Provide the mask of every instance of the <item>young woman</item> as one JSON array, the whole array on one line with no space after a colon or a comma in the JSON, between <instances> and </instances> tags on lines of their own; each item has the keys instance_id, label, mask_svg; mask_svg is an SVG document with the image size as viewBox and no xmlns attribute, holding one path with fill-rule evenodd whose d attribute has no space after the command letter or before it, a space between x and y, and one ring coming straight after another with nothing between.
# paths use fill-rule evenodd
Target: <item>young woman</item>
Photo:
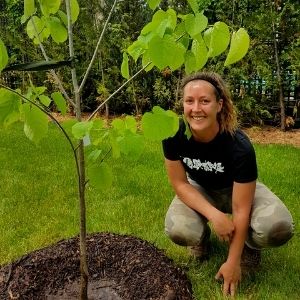
<instances>
[{"instance_id":1,"label":"young woman","mask_svg":"<svg viewBox=\"0 0 300 300\"><path fill-rule=\"evenodd\" d=\"M229 91L225 84L218 74L212 73L197 73L183 79L182 85L184 116L180 123L180 127L176 135L163 141L166 168L169 180L176 194L166 215L165 228L167 235L177 244L189 247L192 253L200 259L205 259L209 253L209 243L210 229L208 222L220 240L229 244L228 256L217 272L216 279L223 279L223 295L235 295L238 283L241 279L241 267L256 267L260 261L260 252L262 248L279 246L287 242L293 235L293 221L291 215L281 200L264 185L256 181L257 177L257 169L255 153L253 147L248 138L237 126L236 115Z\"/></svg>"}]
</instances>

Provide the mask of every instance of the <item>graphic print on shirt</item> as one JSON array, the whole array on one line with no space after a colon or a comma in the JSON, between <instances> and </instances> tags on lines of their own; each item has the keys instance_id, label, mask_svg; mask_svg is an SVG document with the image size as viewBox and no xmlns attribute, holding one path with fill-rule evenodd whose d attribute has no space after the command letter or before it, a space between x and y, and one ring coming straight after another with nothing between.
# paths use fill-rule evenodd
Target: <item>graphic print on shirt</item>
<instances>
[{"instance_id":1,"label":"graphic print on shirt","mask_svg":"<svg viewBox=\"0 0 300 300\"><path fill-rule=\"evenodd\" d=\"M192 169L200 170L199 169L203 170L207 172L224 173L224 167L221 162L213 162L207 161L201 162L201 160L199 159L192 159L187 157L183 157L182 159L183 163L189 168Z\"/></svg>"}]
</instances>

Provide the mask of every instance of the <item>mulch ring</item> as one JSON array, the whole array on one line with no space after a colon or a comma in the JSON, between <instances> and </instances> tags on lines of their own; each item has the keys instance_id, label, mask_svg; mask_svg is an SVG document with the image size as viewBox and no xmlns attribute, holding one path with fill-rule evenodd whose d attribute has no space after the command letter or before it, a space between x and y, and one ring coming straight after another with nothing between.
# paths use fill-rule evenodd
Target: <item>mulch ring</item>
<instances>
[{"instance_id":1,"label":"mulch ring","mask_svg":"<svg viewBox=\"0 0 300 300\"><path fill-rule=\"evenodd\" d=\"M122 300L141 300L145 299L160 300L193 300L191 285L184 272L173 263L163 252L147 241L131 236L108 233L96 233L87 236L89 273L89 299ZM79 299L79 283L80 279L79 262L79 237L61 241L51 246L33 252L10 264L0 267L0 300L15 299L25 300L29 299L66 300Z\"/></svg>"}]
</instances>

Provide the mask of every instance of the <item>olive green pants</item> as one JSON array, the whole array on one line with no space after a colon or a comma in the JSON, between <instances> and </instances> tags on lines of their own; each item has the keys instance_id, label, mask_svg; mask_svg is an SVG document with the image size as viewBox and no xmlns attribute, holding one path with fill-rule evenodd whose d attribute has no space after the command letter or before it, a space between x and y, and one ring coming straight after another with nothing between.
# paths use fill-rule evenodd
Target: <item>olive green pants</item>
<instances>
[{"instance_id":1,"label":"olive green pants","mask_svg":"<svg viewBox=\"0 0 300 300\"><path fill-rule=\"evenodd\" d=\"M293 235L294 224L291 214L281 200L264 185L257 181L254 200L252 206L250 224L246 244L251 248L258 249L272 247L276 247L285 244ZM185 246L192 246L199 245L204 237L208 227L206 218L184 204L176 195L167 212L165 220L165 231L174 243ZM231 205L232 188L214 191L207 191L194 181L189 178L189 182L213 205L222 212L231 214L232 210Z\"/></svg>"}]
</instances>

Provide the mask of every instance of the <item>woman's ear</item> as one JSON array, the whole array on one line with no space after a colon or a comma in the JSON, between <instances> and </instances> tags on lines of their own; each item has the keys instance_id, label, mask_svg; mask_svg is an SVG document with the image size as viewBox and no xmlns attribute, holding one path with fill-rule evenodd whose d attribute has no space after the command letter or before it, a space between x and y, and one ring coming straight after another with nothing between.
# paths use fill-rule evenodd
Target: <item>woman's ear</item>
<instances>
[{"instance_id":1,"label":"woman's ear","mask_svg":"<svg viewBox=\"0 0 300 300\"><path fill-rule=\"evenodd\" d=\"M218 110L219 113L222 109L223 105L223 99L220 99L218 102L218 107L219 105Z\"/></svg>"}]
</instances>

